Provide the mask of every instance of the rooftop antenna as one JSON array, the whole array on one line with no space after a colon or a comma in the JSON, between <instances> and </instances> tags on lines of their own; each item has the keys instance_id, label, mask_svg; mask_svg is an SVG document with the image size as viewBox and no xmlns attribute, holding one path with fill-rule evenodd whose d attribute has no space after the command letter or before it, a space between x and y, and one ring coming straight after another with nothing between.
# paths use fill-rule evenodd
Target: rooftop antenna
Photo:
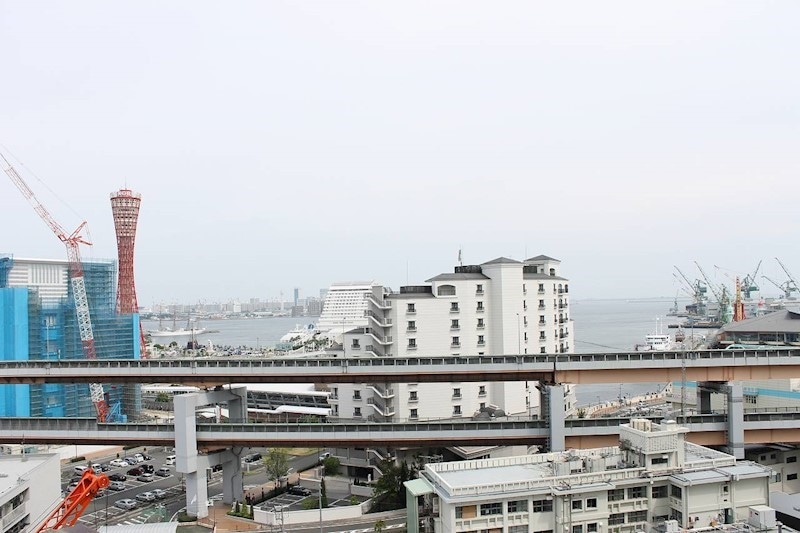
<instances>
[{"instance_id":1,"label":"rooftop antenna","mask_svg":"<svg viewBox=\"0 0 800 533\"><path fill-rule=\"evenodd\" d=\"M459 266L463 266L462 255L462 248L460 245L458 253L458 258Z\"/></svg>"}]
</instances>

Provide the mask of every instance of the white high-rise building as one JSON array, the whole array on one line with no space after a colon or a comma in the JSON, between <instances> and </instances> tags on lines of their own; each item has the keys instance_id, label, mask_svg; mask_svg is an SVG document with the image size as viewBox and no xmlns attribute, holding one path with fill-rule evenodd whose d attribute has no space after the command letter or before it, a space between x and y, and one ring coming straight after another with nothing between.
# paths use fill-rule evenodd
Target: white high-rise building
<instances>
[{"instance_id":1,"label":"white high-rise building","mask_svg":"<svg viewBox=\"0 0 800 533\"><path fill-rule=\"evenodd\" d=\"M569 317L569 281L559 275L560 261L541 255L522 262L502 257L482 264L457 266L453 272L435 276L422 285L401 287L397 293L375 287L368 297L367 326L349 331L345 336L345 357L384 357L418 355L489 355L559 353L572 353L572 323ZM437 418L468 417L483 412L485 416L538 414L540 401L535 382L348 384L331 387L332 416L390 421ZM565 408L569 413L575 409L574 391L566 386Z\"/></svg>"},{"instance_id":2,"label":"white high-rise building","mask_svg":"<svg viewBox=\"0 0 800 533\"><path fill-rule=\"evenodd\" d=\"M323 307L317 326L321 332L332 331L340 335L343 330L358 327L363 327L367 325L366 312L368 308L368 299L375 294L381 295L382 287L374 281L368 282L346 282L336 283L330 286L325 295Z\"/></svg>"}]
</instances>

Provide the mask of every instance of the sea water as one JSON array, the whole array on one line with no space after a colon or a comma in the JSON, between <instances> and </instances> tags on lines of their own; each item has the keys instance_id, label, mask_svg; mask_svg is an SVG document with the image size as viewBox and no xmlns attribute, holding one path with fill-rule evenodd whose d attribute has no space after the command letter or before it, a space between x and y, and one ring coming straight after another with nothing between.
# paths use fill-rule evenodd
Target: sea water
<instances>
[{"instance_id":1,"label":"sea water","mask_svg":"<svg viewBox=\"0 0 800 533\"><path fill-rule=\"evenodd\" d=\"M665 314L673 303L668 299L630 300L571 300L569 310L574 326L572 341L575 353L603 353L632 350L636 344L643 344L645 335L656 332L658 328L668 333L667 326L670 322ZM260 348L273 347L282 336L298 325L305 326L315 323L316 317L270 317L246 319L206 320L198 326L211 331L197 335L199 344L207 346L209 341L216 347L239 347ZM596 384L578 386L576 392L579 406L615 399L621 396L633 396L648 392L655 392L667 383L639 383L635 384ZM144 330L156 330L159 326L157 321L143 320ZM182 344L187 342L188 338L182 337L177 341ZM164 338L159 340L167 343L174 339Z\"/></svg>"}]
</instances>

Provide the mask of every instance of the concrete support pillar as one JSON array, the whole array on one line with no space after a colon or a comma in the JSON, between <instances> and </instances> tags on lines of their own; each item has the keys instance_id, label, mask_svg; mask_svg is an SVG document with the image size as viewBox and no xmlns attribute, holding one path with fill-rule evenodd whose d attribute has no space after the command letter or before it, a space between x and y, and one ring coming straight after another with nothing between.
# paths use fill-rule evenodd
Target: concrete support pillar
<instances>
[{"instance_id":1,"label":"concrete support pillar","mask_svg":"<svg viewBox=\"0 0 800 533\"><path fill-rule=\"evenodd\" d=\"M744 418L743 387L740 381L728 382L726 389L727 397L727 453L733 455L737 460L744 459Z\"/></svg>"},{"instance_id":2,"label":"concrete support pillar","mask_svg":"<svg viewBox=\"0 0 800 533\"><path fill-rule=\"evenodd\" d=\"M208 516L207 470L212 464L209 460L209 456L198 456L195 413L198 406L222 403L227 403L229 416L232 422L244 423L247 419L247 400L245 387L186 394L175 396L173 400L175 416L175 437L176 471L185 475L187 513L203 519ZM231 463L226 467L223 461L224 496L227 502L242 499L242 479L241 468L238 457L224 451L234 459L226 457L225 462ZM218 458L213 464L221 463Z\"/></svg>"},{"instance_id":3,"label":"concrete support pillar","mask_svg":"<svg viewBox=\"0 0 800 533\"><path fill-rule=\"evenodd\" d=\"M711 397L712 391L705 382L697 382L696 392L697 396L696 406L698 414L710 414L712 410L711 405Z\"/></svg>"},{"instance_id":4,"label":"concrete support pillar","mask_svg":"<svg viewBox=\"0 0 800 533\"><path fill-rule=\"evenodd\" d=\"M542 397L543 413L547 418L549 422L549 440L548 445L549 451L564 451L566 447L565 440L565 403L564 398L565 390L565 386L561 384L554 384L550 385L543 385L543 393Z\"/></svg>"},{"instance_id":5,"label":"concrete support pillar","mask_svg":"<svg viewBox=\"0 0 800 533\"><path fill-rule=\"evenodd\" d=\"M223 469L223 502L227 504L232 504L234 500L240 502L244 501L243 480L243 475L241 465L240 454L234 450L234 454L226 453L225 459L222 463Z\"/></svg>"},{"instance_id":6,"label":"concrete support pillar","mask_svg":"<svg viewBox=\"0 0 800 533\"><path fill-rule=\"evenodd\" d=\"M204 518L208 516L207 469L201 469L186 474L186 504L187 514L195 516L199 519Z\"/></svg>"}]
</instances>

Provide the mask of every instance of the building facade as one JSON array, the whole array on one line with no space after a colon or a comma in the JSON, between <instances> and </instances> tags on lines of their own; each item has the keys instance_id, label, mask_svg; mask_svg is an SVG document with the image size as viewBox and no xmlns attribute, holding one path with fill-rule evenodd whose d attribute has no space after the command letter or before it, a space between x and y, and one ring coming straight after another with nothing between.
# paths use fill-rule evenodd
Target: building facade
<instances>
[{"instance_id":1,"label":"building facade","mask_svg":"<svg viewBox=\"0 0 800 533\"><path fill-rule=\"evenodd\" d=\"M51 360L84 358L72 294L68 280L68 262L64 260L21 259L9 256L0 256L0 356L5 360ZM97 354L99 358L123 358L140 357L139 317L138 313L116 314L116 267L114 261L85 261L83 265L85 281ZM61 417L95 417L95 409L90 399L88 384L0 385L0 416ZM110 405L119 404L122 413L130 417L137 417L141 409L141 400L138 385L106 385Z\"/></svg>"},{"instance_id":2,"label":"building facade","mask_svg":"<svg viewBox=\"0 0 800 533\"><path fill-rule=\"evenodd\" d=\"M398 293L376 285L367 296L366 327L352 329L345 334L344 357L383 357L425 355L468 355L572 353L572 322L569 316L569 281L560 276L560 261L546 256L538 256L522 262L502 257L479 265L456 266L454 272L439 275L427 280L425 285L403 286ZM388 421L479 416L534 415L539 414L540 396L536 382L479 383L442 384L386 383L350 384L331 387L332 416ZM574 391L566 386L565 407L569 414L575 410Z\"/></svg>"},{"instance_id":3,"label":"building facade","mask_svg":"<svg viewBox=\"0 0 800 533\"><path fill-rule=\"evenodd\" d=\"M406 483L408 504L408 532L413 533L423 530L441 532L483 531L517 533L632 533L639 531L675 531L748 521L752 507L768 505L770 469L748 461L737 462L735 457L684 441L688 430L671 423L656 425L645 419L636 419L620 427L620 445L616 447L524 456L511 458L427 464L417 479Z\"/></svg>"},{"instance_id":4,"label":"building facade","mask_svg":"<svg viewBox=\"0 0 800 533\"><path fill-rule=\"evenodd\" d=\"M55 454L35 454L31 455L0 455L0 470L4 475L0 477L0 533L23 533L35 530L48 514L61 502L60 473L60 465L59 456Z\"/></svg>"}]
</instances>

